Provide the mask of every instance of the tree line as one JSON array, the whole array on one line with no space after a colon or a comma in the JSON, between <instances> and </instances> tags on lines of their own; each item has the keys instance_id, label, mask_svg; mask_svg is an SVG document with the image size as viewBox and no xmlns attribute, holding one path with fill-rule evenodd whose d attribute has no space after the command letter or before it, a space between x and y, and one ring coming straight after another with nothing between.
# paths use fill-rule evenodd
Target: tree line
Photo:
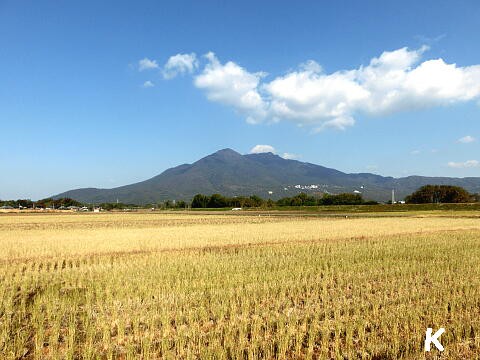
<instances>
[{"instance_id":1,"label":"tree line","mask_svg":"<svg viewBox=\"0 0 480 360\"><path fill-rule=\"evenodd\" d=\"M69 198L60 198L58 199L47 198L36 201L33 201L29 199L7 200L0 200L0 206L9 206L15 208L35 208L33 207L42 208L54 208L75 206L79 207L82 206L82 203L73 199Z\"/></svg>"},{"instance_id":2,"label":"tree line","mask_svg":"<svg viewBox=\"0 0 480 360\"><path fill-rule=\"evenodd\" d=\"M263 199L256 195L253 195L249 197L244 196L232 197L227 197L220 194L205 195L201 194L196 194L192 200L191 205L192 208L218 208L233 207L231 208L240 207L252 207L273 206L274 202L269 199L267 200Z\"/></svg>"},{"instance_id":3,"label":"tree line","mask_svg":"<svg viewBox=\"0 0 480 360\"><path fill-rule=\"evenodd\" d=\"M207 195L201 194L195 195L190 203L182 200L178 201L168 200L158 203L141 206L121 203L99 203L95 205L106 210L120 210L130 208L182 209L187 208L247 208L299 206L355 205L371 205L378 204L377 202L364 200L361 194L343 193L335 195L331 194L325 194L321 197L300 193L291 197L285 197L275 201L271 199L264 199L256 195L229 197L218 194ZM480 194L471 194L462 187L446 185L425 185L405 198L406 203L413 204L444 203L467 203L480 202ZM92 204L85 204L70 198L61 198L57 199L47 198L36 201L28 199L8 200L0 201L0 206L9 206L15 208L56 208L74 206L78 207L85 206L92 208Z\"/></svg>"},{"instance_id":4,"label":"tree line","mask_svg":"<svg viewBox=\"0 0 480 360\"><path fill-rule=\"evenodd\" d=\"M255 195L248 197L241 196L237 197L227 197L220 194L206 195L198 194L192 199L191 208L220 208L233 207L246 208L253 207L296 206L308 206L331 205L350 205L373 204L378 204L374 201L365 201L360 194L343 193L336 195L326 194L321 197L317 197L304 193L300 193L292 197L285 197L275 201L271 199L264 199Z\"/></svg>"}]
</instances>

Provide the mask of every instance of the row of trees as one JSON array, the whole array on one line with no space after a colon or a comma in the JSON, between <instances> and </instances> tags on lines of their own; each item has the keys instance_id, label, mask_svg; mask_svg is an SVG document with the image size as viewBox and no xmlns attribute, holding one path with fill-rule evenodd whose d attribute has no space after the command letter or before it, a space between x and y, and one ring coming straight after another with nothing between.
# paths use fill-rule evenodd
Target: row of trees
<instances>
[{"instance_id":1,"label":"row of trees","mask_svg":"<svg viewBox=\"0 0 480 360\"><path fill-rule=\"evenodd\" d=\"M196 194L191 203L191 208L214 208L237 207L259 207L266 206L270 207L276 204L271 200L265 200L255 195L248 197L243 196L235 197L226 197L222 195L218 194L213 194L209 196L201 194Z\"/></svg>"},{"instance_id":2,"label":"row of trees","mask_svg":"<svg viewBox=\"0 0 480 360\"><path fill-rule=\"evenodd\" d=\"M152 204L144 206L162 209L170 209L175 208L184 209L190 206L193 208L222 208L233 207L247 208L262 207L285 206L308 206L331 205L355 205L378 204L374 201L365 201L360 194L344 193L336 195L326 194L320 197L316 197L305 193L300 193L292 197L287 197L274 201L270 199L264 199L256 195L250 196L227 197L219 194L207 195L199 194L195 195L190 204L182 200L178 201L167 200L159 204ZM413 204L436 203L457 203L480 202L480 194L471 194L461 187L445 185L425 185L410 195L405 198L406 202ZM48 198L32 202L34 201L28 199L10 200L4 201L0 200L0 206L10 206L14 208L31 208L35 207L40 208L55 208L75 206L79 207L85 205L71 198L63 198L57 199ZM116 203L102 203L97 205L106 210L133 208L138 208L138 206L132 204Z\"/></svg>"},{"instance_id":3,"label":"row of trees","mask_svg":"<svg viewBox=\"0 0 480 360\"><path fill-rule=\"evenodd\" d=\"M210 196L201 194L197 194L193 199L191 205L192 208L214 208L237 207L262 207L285 206L305 206L328 205L349 205L372 204L378 204L372 201L366 202L360 194L354 194L346 193L335 195L326 194L322 197L317 197L309 195L305 193L301 193L291 197L287 197L274 201L270 199L265 200L256 195L248 197L226 197L219 194L214 194Z\"/></svg>"},{"instance_id":4,"label":"row of trees","mask_svg":"<svg viewBox=\"0 0 480 360\"><path fill-rule=\"evenodd\" d=\"M319 198L305 193L301 193L291 197L287 197L274 201L270 199L266 200L257 196L243 197L226 197L219 194L207 195L198 194L192 199L191 208L214 208L237 207L262 207L285 206L311 206L334 205L373 205L378 203L374 201L365 201L361 194L343 193L335 195L329 194L325 194ZM471 194L461 187L446 185L425 185L410 195L405 198L406 203L416 204L433 203L457 203L480 202L480 194Z\"/></svg>"},{"instance_id":5,"label":"row of trees","mask_svg":"<svg viewBox=\"0 0 480 360\"><path fill-rule=\"evenodd\" d=\"M360 194L343 193L336 195L329 194L325 194L321 197L315 197L304 193L300 193L292 197L286 197L281 199L276 202L276 205L281 206L305 206L328 205L351 205L374 204L378 203L374 201L365 201Z\"/></svg>"},{"instance_id":6,"label":"row of trees","mask_svg":"<svg viewBox=\"0 0 480 360\"><path fill-rule=\"evenodd\" d=\"M82 206L82 203L70 198L63 198L57 199L47 198L36 201L33 201L29 199L7 200L4 201L0 200L0 206L9 206L15 208L35 208L33 207L42 208L54 208L74 206Z\"/></svg>"}]
</instances>

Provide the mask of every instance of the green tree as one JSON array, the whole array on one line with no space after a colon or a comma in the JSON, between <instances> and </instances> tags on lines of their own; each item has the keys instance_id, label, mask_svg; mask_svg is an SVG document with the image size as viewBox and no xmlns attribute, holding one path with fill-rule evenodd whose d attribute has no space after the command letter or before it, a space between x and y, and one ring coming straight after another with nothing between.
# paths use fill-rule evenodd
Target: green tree
<instances>
[{"instance_id":1,"label":"green tree","mask_svg":"<svg viewBox=\"0 0 480 360\"><path fill-rule=\"evenodd\" d=\"M219 194L212 194L209 199L208 203L208 207L211 208L221 208L226 207L228 206L227 199L223 196Z\"/></svg>"},{"instance_id":2,"label":"green tree","mask_svg":"<svg viewBox=\"0 0 480 360\"><path fill-rule=\"evenodd\" d=\"M256 195L251 195L249 199L251 200L252 207L261 207L263 205L264 201L262 198Z\"/></svg>"},{"instance_id":3,"label":"green tree","mask_svg":"<svg viewBox=\"0 0 480 360\"><path fill-rule=\"evenodd\" d=\"M414 203L418 204L427 203L465 203L471 201L471 195L464 189L462 187L446 185L425 185L420 188L405 199L407 203Z\"/></svg>"},{"instance_id":4,"label":"green tree","mask_svg":"<svg viewBox=\"0 0 480 360\"><path fill-rule=\"evenodd\" d=\"M318 202L319 205L359 205L364 203L363 197L359 194L345 193L335 195L329 194L325 194Z\"/></svg>"},{"instance_id":5,"label":"green tree","mask_svg":"<svg viewBox=\"0 0 480 360\"><path fill-rule=\"evenodd\" d=\"M202 194L196 194L192 200L191 207L194 208L206 208L208 203L208 196L206 196Z\"/></svg>"}]
</instances>

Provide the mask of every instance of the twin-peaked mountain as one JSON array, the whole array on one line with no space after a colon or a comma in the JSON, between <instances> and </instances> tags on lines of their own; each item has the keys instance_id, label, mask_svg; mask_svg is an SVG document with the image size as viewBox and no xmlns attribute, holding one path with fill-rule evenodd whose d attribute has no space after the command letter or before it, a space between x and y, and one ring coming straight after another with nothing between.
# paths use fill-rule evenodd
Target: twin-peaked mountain
<instances>
[{"instance_id":1,"label":"twin-peaked mountain","mask_svg":"<svg viewBox=\"0 0 480 360\"><path fill-rule=\"evenodd\" d=\"M385 177L368 173L350 174L322 166L295 160L288 160L271 153L250 154L242 155L230 149L224 149L207 156L191 164L184 164L167 170L151 179L133 184L109 189L85 188L68 191L53 197L68 197L87 203L116 202L141 204L156 203L166 199L175 200L190 200L196 193L209 194L218 193L228 196L251 195L255 194L265 198L276 199L302 192L317 194L326 193L359 192L363 194L364 198L382 201L390 199L392 189L395 189L396 198L400 199L426 184L460 185L471 192L480 192L480 177L459 178L410 176L402 178Z\"/></svg>"}]
</instances>

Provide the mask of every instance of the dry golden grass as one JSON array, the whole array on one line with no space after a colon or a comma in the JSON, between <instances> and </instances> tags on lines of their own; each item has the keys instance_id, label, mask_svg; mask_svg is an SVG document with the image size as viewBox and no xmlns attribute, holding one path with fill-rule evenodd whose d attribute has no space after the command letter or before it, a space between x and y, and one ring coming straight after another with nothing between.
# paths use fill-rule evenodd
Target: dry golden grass
<instances>
[{"instance_id":1,"label":"dry golden grass","mask_svg":"<svg viewBox=\"0 0 480 360\"><path fill-rule=\"evenodd\" d=\"M444 230L459 230L480 229L480 220L473 218L462 218L448 219L436 217L426 218L409 217L367 218L337 218L250 216L159 214L103 214L99 215L56 215L0 217L0 245L3 250L0 256L0 260L28 259L42 257L63 257L120 253L152 252L165 250L193 248L209 246L246 245L268 244L286 242L303 242L341 239L353 237L387 236L396 234L422 233Z\"/></svg>"},{"instance_id":2,"label":"dry golden grass","mask_svg":"<svg viewBox=\"0 0 480 360\"><path fill-rule=\"evenodd\" d=\"M253 358L417 359L425 356L422 348L426 328L445 326L446 332L441 338L447 359L479 358L480 354L480 224L479 218L437 217L326 218L293 216L192 215L176 213L172 214L19 215L0 216L0 295L0 354L2 358L69 359L149 358L222 359Z\"/></svg>"}]
</instances>

